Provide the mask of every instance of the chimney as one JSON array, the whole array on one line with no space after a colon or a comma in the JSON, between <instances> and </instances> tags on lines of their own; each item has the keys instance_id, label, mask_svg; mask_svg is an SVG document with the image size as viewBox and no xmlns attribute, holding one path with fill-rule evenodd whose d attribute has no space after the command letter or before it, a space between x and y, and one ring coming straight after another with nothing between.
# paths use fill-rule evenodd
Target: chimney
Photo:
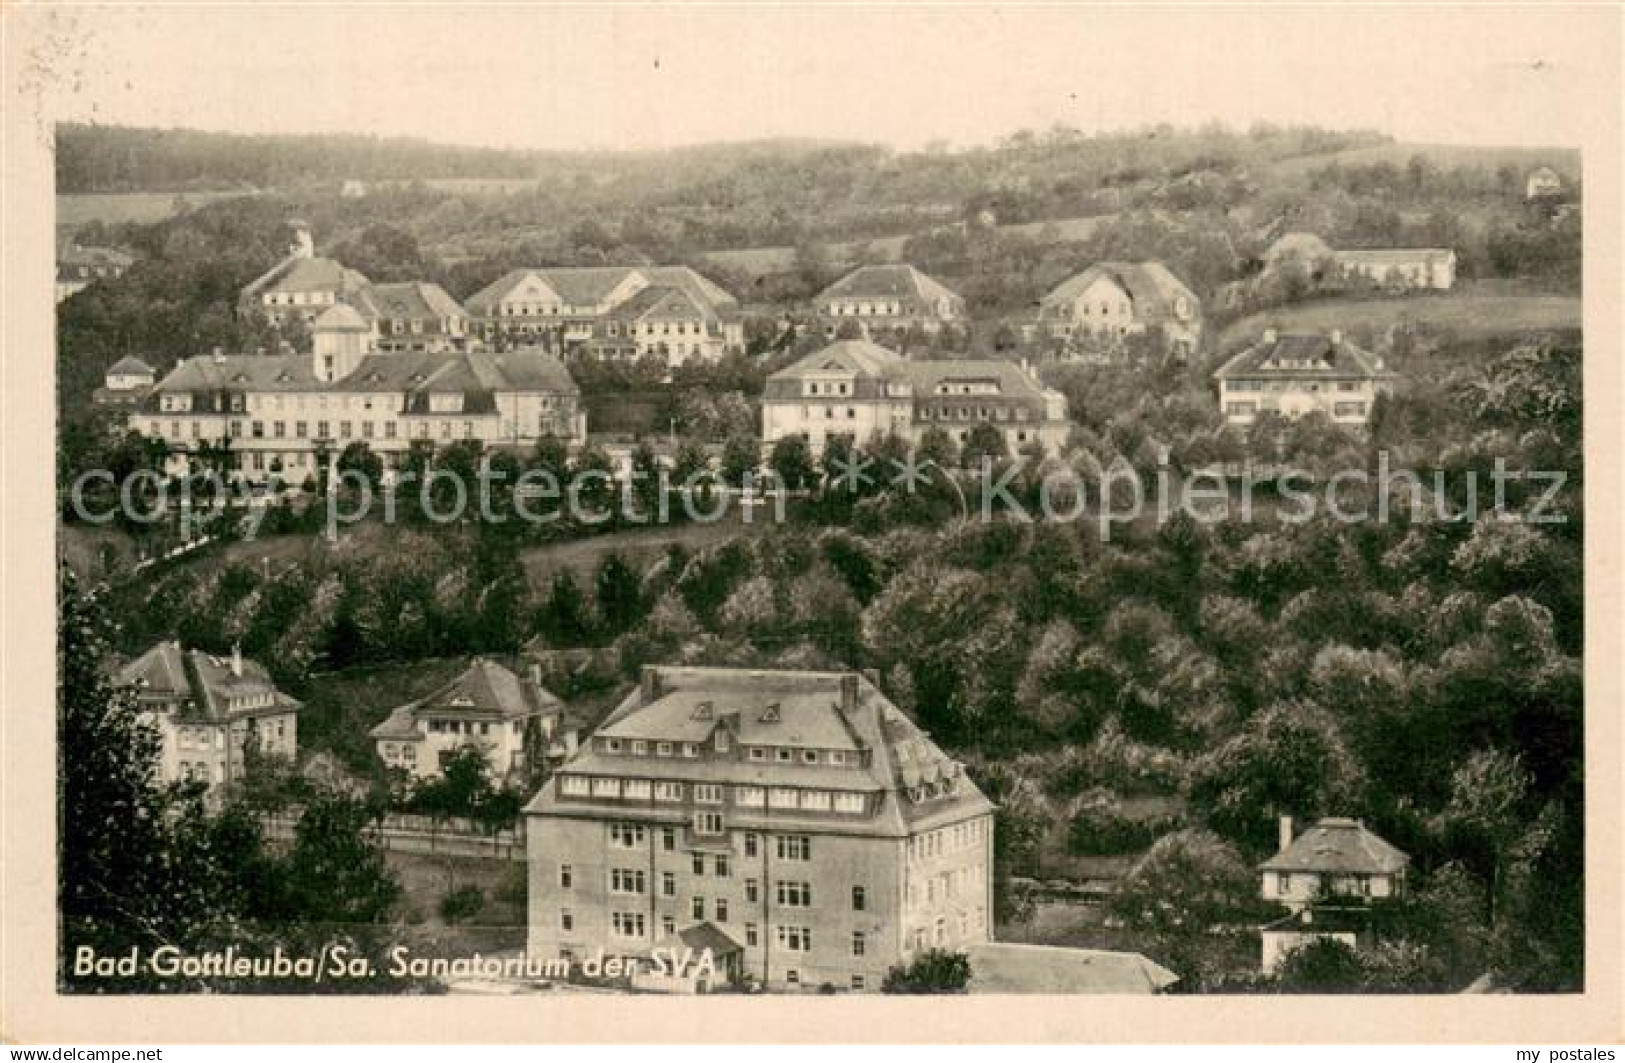
<instances>
[{"instance_id":1,"label":"chimney","mask_svg":"<svg viewBox=\"0 0 1625 1063\"><path fill-rule=\"evenodd\" d=\"M1331 329L1329 335L1330 342L1334 345L1340 345L1343 341L1343 334L1341 329Z\"/></svg>"},{"instance_id":2,"label":"chimney","mask_svg":"<svg viewBox=\"0 0 1625 1063\"><path fill-rule=\"evenodd\" d=\"M840 675L841 711L849 715L856 710L858 703L858 694L859 674L850 672Z\"/></svg>"},{"instance_id":3,"label":"chimney","mask_svg":"<svg viewBox=\"0 0 1625 1063\"><path fill-rule=\"evenodd\" d=\"M564 743L567 756L574 756L577 751L578 745L578 733L576 727L572 725L566 727L564 731Z\"/></svg>"},{"instance_id":4,"label":"chimney","mask_svg":"<svg viewBox=\"0 0 1625 1063\"><path fill-rule=\"evenodd\" d=\"M1263 342L1267 344L1273 343L1277 341L1278 336L1277 329L1273 328L1266 328L1263 333Z\"/></svg>"},{"instance_id":5,"label":"chimney","mask_svg":"<svg viewBox=\"0 0 1625 1063\"><path fill-rule=\"evenodd\" d=\"M642 692L641 696L643 704L650 704L660 696L660 678L658 668L652 665L645 665L642 671L641 680Z\"/></svg>"},{"instance_id":6,"label":"chimney","mask_svg":"<svg viewBox=\"0 0 1625 1063\"><path fill-rule=\"evenodd\" d=\"M539 694L543 685L541 679L541 671L539 663L531 662L528 668L528 678Z\"/></svg>"},{"instance_id":7,"label":"chimney","mask_svg":"<svg viewBox=\"0 0 1625 1063\"><path fill-rule=\"evenodd\" d=\"M1279 832L1278 851L1283 852L1289 848L1293 840L1293 820L1291 816L1284 815L1279 817Z\"/></svg>"},{"instance_id":8,"label":"chimney","mask_svg":"<svg viewBox=\"0 0 1625 1063\"><path fill-rule=\"evenodd\" d=\"M223 364L225 360L224 352L222 347L217 346L213 348L213 359L216 364Z\"/></svg>"},{"instance_id":9,"label":"chimney","mask_svg":"<svg viewBox=\"0 0 1625 1063\"><path fill-rule=\"evenodd\" d=\"M241 677L243 672L243 661L240 648L240 643L234 640L230 667L232 675L236 677Z\"/></svg>"}]
</instances>

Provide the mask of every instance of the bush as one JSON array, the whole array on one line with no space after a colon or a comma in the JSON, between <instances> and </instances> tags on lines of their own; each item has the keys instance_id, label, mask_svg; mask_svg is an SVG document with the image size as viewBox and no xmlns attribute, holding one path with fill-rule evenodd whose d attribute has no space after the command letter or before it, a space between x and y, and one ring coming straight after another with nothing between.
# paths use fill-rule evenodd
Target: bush
<instances>
[{"instance_id":1,"label":"bush","mask_svg":"<svg viewBox=\"0 0 1625 1063\"><path fill-rule=\"evenodd\" d=\"M890 994L945 994L965 992L971 975L969 960L967 954L939 949L932 949L918 955L907 965L896 965L890 968L885 976L882 987L883 992Z\"/></svg>"},{"instance_id":2,"label":"bush","mask_svg":"<svg viewBox=\"0 0 1625 1063\"><path fill-rule=\"evenodd\" d=\"M444 896L440 905L440 914L447 923L459 923L477 915L485 906L485 897L483 891L477 886L469 885L455 889Z\"/></svg>"}]
</instances>

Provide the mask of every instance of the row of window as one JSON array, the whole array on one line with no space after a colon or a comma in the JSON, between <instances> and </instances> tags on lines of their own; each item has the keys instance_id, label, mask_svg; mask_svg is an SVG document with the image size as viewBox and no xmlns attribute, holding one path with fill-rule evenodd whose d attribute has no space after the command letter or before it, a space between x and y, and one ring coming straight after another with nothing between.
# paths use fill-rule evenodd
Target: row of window
<instances>
[{"instance_id":1,"label":"row of window","mask_svg":"<svg viewBox=\"0 0 1625 1063\"><path fill-rule=\"evenodd\" d=\"M1332 415L1336 418L1365 418L1368 413L1368 405L1363 402L1337 402L1332 405ZM1252 401L1232 401L1225 404L1225 415L1232 417L1244 417L1256 415L1260 409L1260 404ZM1277 407L1271 404L1265 404L1262 410L1280 412ZM1295 416L1302 411L1287 411Z\"/></svg>"},{"instance_id":2,"label":"row of window","mask_svg":"<svg viewBox=\"0 0 1625 1063\"><path fill-rule=\"evenodd\" d=\"M474 721L439 719L431 718L426 721L428 733L435 734L473 735L477 732L480 736L489 736L492 732L493 724L487 721ZM522 721L512 721L511 728L513 734L520 735L523 731ZM500 729L501 723L493 725Z\"/></svg>"},{"instance_id":3,"label":"row of window","mask_svg":"<svg viewBox=\"0 0 1625 1063\"><path fill-rule=\"evenodd\" d=\"M910 861L923 860L982 847L987 835L989 821L983 817L937 829L910 837L907 844L907 856Z\"/></svg>"},{"instance_id":4,"label":"row of window","mask_svg":"<svg viewBox=\"0 0 1625 1063\"><path fill-rule=\"evenodd\" d=\"M1226 390L1230 392L1296 391L1300 390L1315 391L1321 390L1321 382L1317 381L1244 379L1239 378L1225 382ZM1336 390L1343 392L1357 392L1367 386L1366 381L1336 381Z\"/></svg>"},{"instance_id":5,"label":"row of window","mask_svg":"<svg viewBox=\"0 0 1625 1063\"><path fill-rule=\"evenodd\" d=\"M1030 420L1032 411L1025 407L1019 406L976 407L923 405L919 409L919 418L926 421L937 420L969 420L973 418L982 421L1011 421L1026 422Z\"/></svg>"},{"instance_id":6,"label":"row of window","mask_svg":"<svg viewBox=\"0 0 1625 1063\"><path fill-rule=\"evenodd\" d=\"M645 846L648 835L646 827L642 823L615 821L608 824L608 841L611 848L638 850ZM806 861L811 859L811 837L803 835L771 835L778 860ZM758 857L761 835L746 832L743 836L744 855L748 858ZM664 852L675 852L677 847L676 827L661 827L661 847Z\"/></svg>"},{"instance_id":7,"label":"row of window","mask_svg":"<svg viewBox=\"0 0 1625 1063\"><path fill-rule=\"evenodd\" d=\"M743 747L746 759L758 763L800 764L806 766L824 765L838 767L862 764L862 756L857 750L823 750L812 748L754 745ZM647 756L651 754L661 758L679 757L693 759L700 755L700 743L689 742L655 741L610 737L599 740L599 750L616 755ZM716 732L715 749L719 752L728 752L732 746L728 730L720 729ZM697 715L695 719L707 719L711 717Z\"/></svg>"},{"instance_id":8,"label":"row of window","mask_svg":"<svg viewBox=\"0 0 1625 1063\"><path fill-rule=\"evenodd\" d=\"M867 811L867 797L864 793L785 787L765 787L750 785L725 786L714 784L582 776L572 774L560 776L560 792L563 796L613 800L650 801L678 804L690 798L694 804L722 806L727 802L738 808L792 810L822 813L829 812L858 815Z\"/></svg>"},{"instance_id":9,"label":"row of window","mask_svg":"<svg viewBox=\"0 0 1625 1063\"><path fill-rule=\"evenodd\" d=\"M977 863L927 876L923 881L923 890L921 880L911 881L907 888L907 902L910 907L919 906L922 902L929 907L940 901L949 900L962 896L978 897L985 888L984 865Z\"/></svg>"}]
</instances>

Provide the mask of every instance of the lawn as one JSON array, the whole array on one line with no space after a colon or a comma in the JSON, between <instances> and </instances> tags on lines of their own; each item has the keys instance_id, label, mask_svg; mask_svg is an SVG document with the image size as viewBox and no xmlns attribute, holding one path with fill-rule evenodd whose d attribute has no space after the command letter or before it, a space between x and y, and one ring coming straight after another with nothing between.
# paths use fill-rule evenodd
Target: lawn
<instances>
[{"instance_id":1,"label":"lawn","mask_svg":"<svg viewBox=\"0 0 1625 1063\"><path fill-rule=\"evenodd\" d=\"M1579 172L1580 152L1571 148L1507 147L1411 143L1402 142L1352 149L1346 151L1302 156L1282 161L1271 167L1274 173L1283 177L1301 177L1335 163L1342 166L1367 166L1382 162L1403 168L1412 156L1420 154L1437 167L1478 166L1492 171L1507 163L1519 169L1520 183L1526 171L1541 165L1549 165L1570 180Z\"/></svg>"},{"instance_id":2,"label":"lawn","mask_svg":"<svg viewBox=\"0 0 1625 1063\"><path fill-rule=\"evenodd\" d=\"M149 223L161 221L180 213L177 200L183 202L189 210L216 201L255 193L239 191L199 191L193 192L66 193L56 195L57 225L73 230L93 221L113 224L130 222Z\"/></svg>"},{"instance_id":3,"label":"lawn","mask_svg":"<svg viewBox=\"0 0 1625 1063\"><path fill-rule=\"evenodd\" d=\"M1574 295L1512 293L1496 287L1464 284L1452 292L1363 299L1349 298L1326 300L1270 309L1241 319L1228 326L1218 338L1218 349L1229 353L1254 340L1267 328L1273 327L1281 331L1382 330L1397 323L1419 324L1452 332L1461 340L1534 332L1579 329L1582 323L1581 299Z\"/></svg>"}]
</instances>

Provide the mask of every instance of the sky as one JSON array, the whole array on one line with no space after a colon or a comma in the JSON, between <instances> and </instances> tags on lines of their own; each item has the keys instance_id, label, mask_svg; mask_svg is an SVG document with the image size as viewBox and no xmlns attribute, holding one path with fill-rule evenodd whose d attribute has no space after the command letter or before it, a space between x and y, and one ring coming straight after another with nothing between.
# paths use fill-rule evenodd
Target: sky
<instances>
[{"instance_id":1,"label":"sky","mask_svg":"<svg viewBox=\"0 0 1625 1063\"><path fill-rule=\"evenodd\" d=\"M551 148L659 147L783 136L860 140L912 150L933 142L986 145L1017 130L1067 125L1085 132L1215 120L1243 128L1257 121L1378 129L1410 142L1574 146L1607 101L1595 88L1618 80L1618 9L1457 8L1020 6L542 6L378 5L62 7L36 13L41 31L21 86L55 119L257 133L362 132L498 147Z\"/></svg>"}]
</instances>

